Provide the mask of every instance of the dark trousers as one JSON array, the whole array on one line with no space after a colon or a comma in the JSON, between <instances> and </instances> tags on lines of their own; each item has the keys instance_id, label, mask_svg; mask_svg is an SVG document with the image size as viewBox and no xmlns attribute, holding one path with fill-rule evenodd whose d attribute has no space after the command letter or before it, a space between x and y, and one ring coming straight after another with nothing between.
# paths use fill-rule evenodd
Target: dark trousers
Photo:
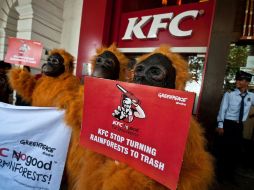
<instances>
[{"instance_id":1,"label":"dark trousers","mask_svg":"<svg viewBox=\"0 0 254 190\"><path fill-rule=\"evenodd\" d=\"M224 135L218 137L217 141L217 175L219 179L231 179L234 177L235 171L239 163L241 156L241 149L243 140L242 135L243 129L243 125L244 124L229 120L225 120L224 123Z\"/></svg>"}]
</instances>

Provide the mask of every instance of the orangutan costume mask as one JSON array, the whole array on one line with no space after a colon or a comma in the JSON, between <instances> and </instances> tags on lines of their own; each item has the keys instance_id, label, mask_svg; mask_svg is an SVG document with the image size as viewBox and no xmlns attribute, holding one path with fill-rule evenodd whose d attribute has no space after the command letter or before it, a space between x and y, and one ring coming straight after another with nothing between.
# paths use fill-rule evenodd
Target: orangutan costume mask
<instances>
[{"instance_id":1,"label":"orangutan costume mask","mask_svg":"<svg viewBox=\"0 0 254 190\"><path fill-rule=\"evenodd\" d=\"M62 74L63 72L64 74L65 68L64 63L64 59L60 54L56 53L57 54L50 55L47 60L47 63L46 63L42 65L42 69L41 69L43 74L47 75L45 76L56 77Z\"/></svg>"},{"instance_id":2,"label":"orangutan costume mask","mask_svg":"<svg viewBox=\"0 0 254 190\"><path fill-rule=\"evenodd\" d=\"M92 76L96 77L109 79L113 80L117 80L119 77L120 68L120 64L117 58L112 52L108 51L104 51L102 54L98 55L97 55L94 68L94 72L93 72Z\"/></svg>"},{"instance_id":3,"label":"orangutan costume mask","mask_svg":"<svg viewBox=\"0 0 254 190\"><path fill-rule=\"evenodd\" d=\"M26 102L31 103L32 106L54 107L66 108L68 105L69 98L72 93L78 90L80 83L78 79L73 74L74 65L73 64L74 58L71 54L66 51L62 49L53 49L50 53L46 63L42 65L42 76L38 79L26 70L16 69L11 69L9 77L9 81L13 89L17 91Z\"/></svg>"},{"instance_id":4,"label":"orangutan costume mask","mask_svg":"<svg viewBox=\"0 0 254 190\"><path fill-rule=\"evenodd\" d=\"M96 55L92 57L91 61L92 65L92 76L95 77L108 79L115 80L125 81L125 75L127 67L128 61L128 60L124 54L119 51L114 43L110 46L106 48L102 46L96 50Z\"/></svg>"},{"instance_id":5,"label":"orangutan costume mask","mask_svg":"<svg viewBox=\"0 0 254 190\"><path fill-rule=\"evenodd\" d=\"M161 87L170 88L175 88L175 82L176 72L174 67L172 66L172 62L165 56L161 54L157 53L148 57L147 59L140 62L135 66L133 82L139 84Z\"/></svg>"}]
</instances>

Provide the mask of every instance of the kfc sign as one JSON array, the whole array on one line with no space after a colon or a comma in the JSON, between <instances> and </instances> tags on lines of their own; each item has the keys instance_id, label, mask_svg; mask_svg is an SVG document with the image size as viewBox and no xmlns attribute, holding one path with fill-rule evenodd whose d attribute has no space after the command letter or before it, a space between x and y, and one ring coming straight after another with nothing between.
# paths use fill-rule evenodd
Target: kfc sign
<instances>
[{"instance_id":1,"label":"kfc sign","mask_svg":"<svg viewBox=\"0 0 254 190\"><path fill-rule=\"evenodd\" d=\"M82 129L80 137L80 144L94 151L107 156L115 160L123 162L157 181L172 190L176 190L182 164L184 151L190 123L191 115L195 94L187 92L170 89L117 81L96 78L94 77L85 77L84 102L83 117ZM97 96L98 93L103 91L103 96ZM95 112L98 117L94 117Z\"/></svg>"},{"instance_id":2,"label":"kfc sign","mask_svg":"<svg viewBox=\"0 0 254 190\"><path fill-rule=\"evenodd\" d=\"M118 48L137 48L157 47L161 44L167 43L174 47L207 47L208 45L214 10L215 1L207 1L209 2L187 4L179 6L172 6L154 9L135 12L126 13L122 14L119 34L118 41Z\"/></svg>"},{"instance_id":3,"label":"kfc sign","mask_svg":"<svg viewBox=\"0 0 254 190\"><path fill-rule=\"evenodd\" d=\"M139 22L139 18L137 17L127 19L130 20L125 33L125 34L122 40L131 40L133 34L139 39L143 39L150 38L150 39L158 37L158 33L160 29L168 29L169 33L177 37L189 36L192 34L192 30L182 30L178 27L182 20L183 20L187 17L191 17L195 20L198 15L199 11L197 10L192 10L190 11L186 11L177 15L173 18L174 14L175 13L169 13L154 15L147 16L143 16ZM142 30L142 27L150 21L153 20L149 31L147 36L145 36ZM165 22L162 21L167 19L169 21L171 20L171 22Z\"/></svg>"}]
</instances>

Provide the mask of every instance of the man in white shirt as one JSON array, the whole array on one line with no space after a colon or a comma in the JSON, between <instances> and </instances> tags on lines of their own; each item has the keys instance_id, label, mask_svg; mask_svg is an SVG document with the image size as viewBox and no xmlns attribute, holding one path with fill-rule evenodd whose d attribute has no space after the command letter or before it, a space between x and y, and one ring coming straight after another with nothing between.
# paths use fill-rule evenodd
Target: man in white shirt
<instances>
[{"instance_id":1,"label":"man in white shirt","mask_svg":"<svg viewBox=\"0 0 254 190\"><path fill-rule=\"evenodd\" d=\"M217 117L218 126L216 130L221 137L220 148L218 158L218 174L219 179L225 179L234 180L234 173L240 158L241 154L242 138L243 126L243 122L247 119L250 107L254 105L254 93L248 91L248 87L250 80L251 82L252 75L248 73L239 70L236 74L236 89L230 92L226 92L222 100L218 116Z\"/></svg>"}]
</instances>

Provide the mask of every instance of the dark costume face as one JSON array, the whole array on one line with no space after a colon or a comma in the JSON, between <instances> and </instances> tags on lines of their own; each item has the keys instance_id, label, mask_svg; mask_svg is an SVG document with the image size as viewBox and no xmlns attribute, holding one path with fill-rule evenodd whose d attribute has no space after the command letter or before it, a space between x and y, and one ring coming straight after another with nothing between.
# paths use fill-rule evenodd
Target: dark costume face
<instances>
[{"instance_id":1,"label":"dark costume face","mask_svg":"<svg viewBox=\"0 0 254 190\"><path fill-rule=\"evenodd\" d=\"M175 83L176 73L175 69L172 65L172 62L165 56L161 54L157 53L150 56L146 59L138 63L134 66L134 77L133 82L140 84L141 84L160 87L170 88L174 89L175 87Z\"/></svg>"},{"instance_id":2,"label":"dark costume face","mask_svg":"<svg viewBox=\"0 0 254 190\"><path fill-rule=\"evenodd\" d=\"M3 62L1 62L0 65L0 102L10 103L9 101L9 97L12 91L10 86L9 85L8 80L7 73L11 67L11 65Z\"/></svg>"},{"instance_id":3,"label":"dark costume face","mask_svg":"<svg viewBox=\"0 0 254 190\"><path fill-rule=\"evenodd\" d=\"M65 72L64 59L61 55L57 53L58 54L53 54L48 57L47 62L48 63L43 64L42 67L42 73L48 76L52 77L56 77L60 75Z\"/></svg>"},{"instance_id":4,"label":"dark costume face","mask_svg":"<svg viewBox=\"0 0 254 190\"><path fill-rule=\"evenodd\" d=\"M102 78L110 79L115 80L119 78L120 66L120 64L117 58L112 52L108 51L104 51L104 52L96 57L96 60L93 73L92 76Z\"/></svg>"}]
</instances>

